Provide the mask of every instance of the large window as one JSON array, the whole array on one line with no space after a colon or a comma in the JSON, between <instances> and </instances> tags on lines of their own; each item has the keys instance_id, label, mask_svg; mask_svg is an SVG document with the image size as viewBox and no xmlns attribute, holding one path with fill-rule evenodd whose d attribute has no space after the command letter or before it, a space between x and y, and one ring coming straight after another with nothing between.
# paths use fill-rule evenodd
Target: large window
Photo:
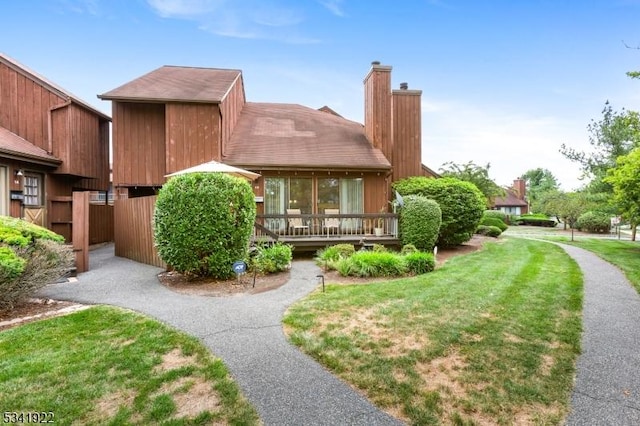
<instances>
[{"instance_id":1,"label":"large window","mask_svg":"<svg viewBox=\"0 0 640 426\"><path fill-rule=\"evenodd\" d=\"M265 182L265 214L284 214L287 209L300 209L302 214L325 213L325 209L339 209L340 213L348 214L352 213L359 214L364 212L364 187L362 178L349 179L345 178L316 178L316 188L314 192L314 180L310 178L299 178L295 177L285 178L276 178L266 177Z\"/></svg>"},{"instance_id":2,"label":"large window","mask_svg":"<svg viewBox=\"0 0 640 426\"><path fill-rule=\"evenodd\" d=\"M42 206L43 204L42 197L43 193L42 186L42 176L38 174L25 173L24 180L24 206Z\"/></svg>"}]
</instances>

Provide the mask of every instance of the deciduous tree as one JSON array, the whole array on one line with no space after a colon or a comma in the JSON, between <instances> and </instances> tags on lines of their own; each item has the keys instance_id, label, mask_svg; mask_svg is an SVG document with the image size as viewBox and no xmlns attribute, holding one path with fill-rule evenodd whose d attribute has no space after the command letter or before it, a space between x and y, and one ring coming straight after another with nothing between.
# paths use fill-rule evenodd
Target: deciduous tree
<instances>
[{"instance_id":1,"label":"deciduous tree","mask_svg":"<svg viewBox=\"0 0 640 426\"><path fill-rule=\"evenodd\" d=\"M476 165L472 160L464 164L457 164L453 162L444 163L440 169L441 176L452 177L465 181L473 183L482 193L486 200L487 207L491 207L494 197L504 196L505 190L495 183L489 176L490 162L485 166Z\"/></svg>"},{"instance_id":2,"label":"deciduous tree","mask_svg":"<svg viewBox=\"0 0 640 426\"><path fill-rule=\"evenodd\" d=\"M605 181L609 183L613 186L614 194L614 199L623 217L628 220L631 226L632 234L632 240L635 241L636 235L636 228L640 221L640 148L636 148L627 155L621 156L617 159L616 166L608 171Z\"/></svg>"}]
</instances>

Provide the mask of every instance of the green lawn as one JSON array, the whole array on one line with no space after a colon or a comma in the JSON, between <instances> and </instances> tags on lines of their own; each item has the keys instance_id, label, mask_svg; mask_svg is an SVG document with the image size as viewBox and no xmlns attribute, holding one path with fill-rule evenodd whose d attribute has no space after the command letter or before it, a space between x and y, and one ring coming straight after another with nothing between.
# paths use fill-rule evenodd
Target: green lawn
<instances>
[{"instance_id":1,"label":"green lawn","mask_svg":"<svg viewBox=\"0 0 640 426\"><path fill-rule=\"evenodd\" d=\"M520 239L507 239L488 245L480 252L453 258L435 272L421 276L365 285L328 285L326 293L316 292L291 307L283 320L291 341L343 379L362 391L374 403L391 414L411 424L422 425L445 423L452 424L496 423L501 424L561 424L566 415L580 346L582 295L582 277L577 265L558 247L547 243Z\"/></svg>"},{"instance_id":2,"label":"green lawn","mask_svg":"<svg viewBox=\"0 0 640 426\"><path fill-rule=\"evenodd\" d=\"M615 265L624 272L628 280L632 283L636 290L640 293L640 242L593 238L591 239L580 239L572 242L564 239L558 241L580 247L590 251L607 261Z\"/></svg>"},{"instance_id":3,"label":"green lawn","mask_svg":"<svg viewBox=\"0 0 640 426\"><path fill-rule=\"evenodd\" d=\"M141 424L237 424L248 425L259 424L257 413L244 398L221 361L211 356L207 349L195 339L141 315L111 307L95 307L71 315L33 323L5 331L0 333L0 400L3 411L20 412L51 412L56 424Z\"/></svg>"}]
</instances>

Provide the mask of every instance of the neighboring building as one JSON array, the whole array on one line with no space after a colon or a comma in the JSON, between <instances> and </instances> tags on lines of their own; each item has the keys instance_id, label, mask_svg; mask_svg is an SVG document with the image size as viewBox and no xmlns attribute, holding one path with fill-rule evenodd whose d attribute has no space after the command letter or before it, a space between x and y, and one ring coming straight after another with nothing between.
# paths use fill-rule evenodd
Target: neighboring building
<instances>
[{"instance_id":1,"label":"neighboring building","mask_svg":"<svg viewBox=\"0 0 640 426\"><path fill-rule=\"evenodd\" d=\"M506 194L504 197L497 197L494 199L493 208L504 212L511 215L520 215L528 213L529 209L528 203L526 200L526 184L525 180L519 178L514 180L512 188L505 188Z\"/></svg>"},{"instance_id":2,"label":"neighboring building","mask_svg":"<svg viewBox=\"0 0 640 426\"><path fill-rule=\"evenodd\" d=\"M73 191L106 191L109 184L109 117L43 77L3 54L0 54L0 214L21 217L47 227L71 241L71 197Z\"/></svg>"},{"instance_id":3,"label":"neighboring building","mask_svg":"<svg viewBox=\"0 0 640 426\"><path fill-rule=\"evenodd\" d=\"M391 90L391 67L374 62L364 81L365 97L365 125L344 118L327 106L318 110L295 104L246 102L242 73L238 70L164 66L99 96L103 100L112 100L113 132L113 184L116 200L152 195L166 182L165 175L213 160L254 171L262 176L253 183L258 205L258 213L264 215L281 215L294 208L307 215L322 215L326 209L339 210L340 214L379 213L388 209L388 201L392 198L390 182L409 176L438 176L421 163L421 90L409 90L406 82L397 90ZM284 224L283 219L273 219L269 224Z\"/></svg>"}]
</instances>

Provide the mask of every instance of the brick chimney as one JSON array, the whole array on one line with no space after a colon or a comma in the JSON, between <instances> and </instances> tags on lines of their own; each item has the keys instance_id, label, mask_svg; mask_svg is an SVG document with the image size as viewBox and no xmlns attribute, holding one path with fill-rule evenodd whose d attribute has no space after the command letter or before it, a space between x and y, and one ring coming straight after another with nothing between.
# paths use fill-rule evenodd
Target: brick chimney
<instances>
[{"instance_id":1,"label":"brick chimney","mask_svg":"<svg viewBox=\"0 0 640 426\"><path fill-rule=\"evenodd\" d=\"M365 134L374 147L380 149L388 160L393 164L392 105L391 82L391 66L382 65L377 60L371 63L371 69L364 80L365 96L365 112L364 116L365 128Z\"/></svg>"},{"instance_id":2,"label":"brick chimney","mask_svg":"<svg viewBox=\"0 0 640 426\"><path fill-rule=\"evenodd\" d=\"M524 179L518 178L514 180L513 184L513 188L517 196L520 200L525 200L526 192L526 183Z\"/></svg>"},{"instance_id":3,"label":"brick chimney","mask_svg":"<svg viewBox=\"0 0 640 426\"><path fill-rule=\"evenodd\" d=\"M418 176L422 175L421 141L421 90L409 90L408 83L402 82L399 90L393 90L392 95L392 105L393 113L392 117L393 139L393 156L391 160L393 168L393 181L412 176Z\"/></svg>"}]
</instances>

